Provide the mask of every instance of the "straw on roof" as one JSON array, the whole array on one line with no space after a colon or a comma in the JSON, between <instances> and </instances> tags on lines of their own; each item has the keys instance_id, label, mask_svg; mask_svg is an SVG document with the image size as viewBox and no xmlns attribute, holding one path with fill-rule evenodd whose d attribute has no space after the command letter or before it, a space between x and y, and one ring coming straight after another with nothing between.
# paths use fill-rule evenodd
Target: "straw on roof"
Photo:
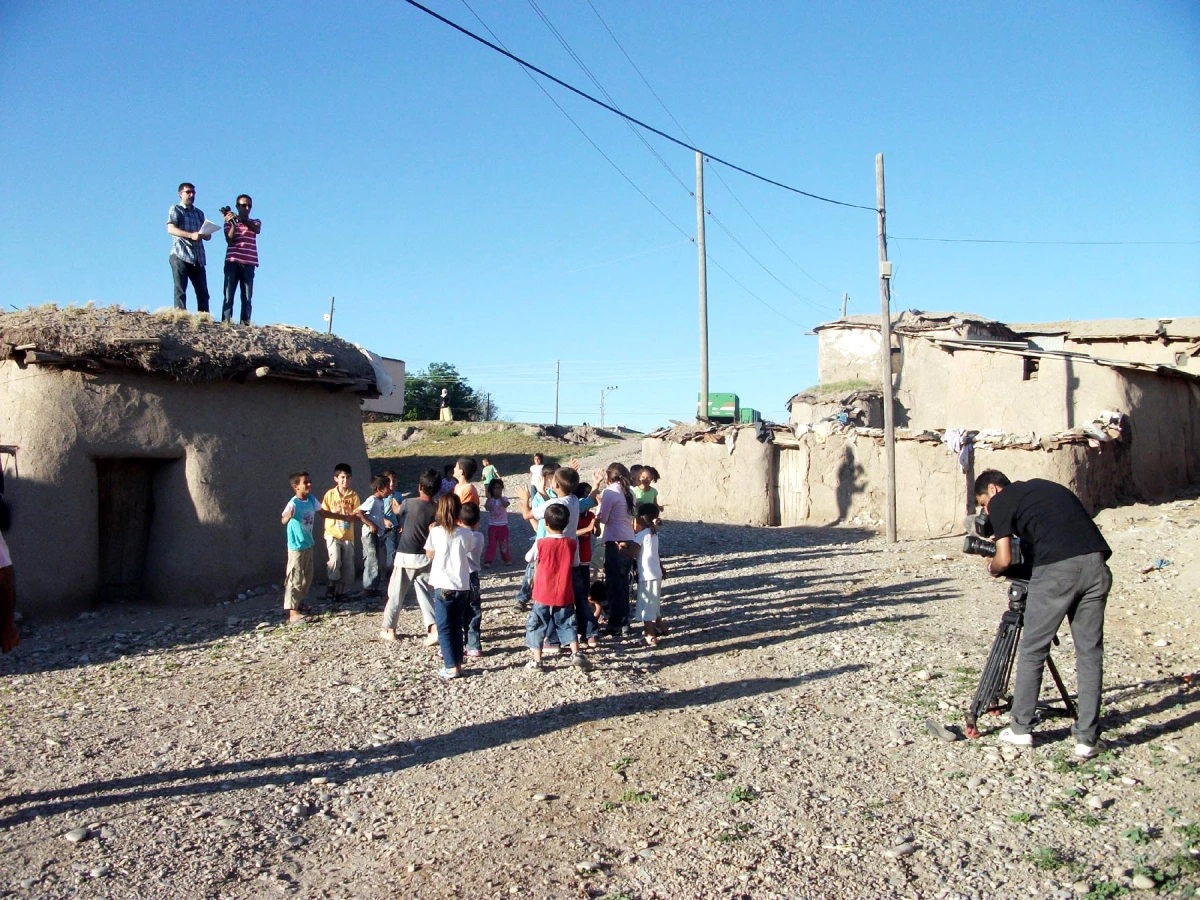
<instances>
[{"instance_id":1,"label":"straw on roof","mask_svg":"<svg viewBox=\"0 0 1200 900\"><path fill-rule=\"evenodd\" d=\"M130 367L188 382L239 379L253 373L262 376L321 382L372 395L376 390L376 378L369 360L357 347L337 337L298 327L239 325L215 322L206 315L173 310L154 313L130 311L115 307L57 307L52 305L0 314L0 359L96 371L109 367Z\"/></svg>"}]
</instances>

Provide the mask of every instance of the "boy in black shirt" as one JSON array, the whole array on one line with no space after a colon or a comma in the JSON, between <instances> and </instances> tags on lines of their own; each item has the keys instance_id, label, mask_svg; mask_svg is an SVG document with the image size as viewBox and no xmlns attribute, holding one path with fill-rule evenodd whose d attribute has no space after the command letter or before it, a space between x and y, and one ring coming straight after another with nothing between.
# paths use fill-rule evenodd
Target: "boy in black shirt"
<instances>
[{"instance_id":1,"label":"boy in black shirt","mask_svg":"<svg viewBox=\"0 0 1200 900\"><path fill-rule=\"evenodd\" d=\"M1012 483L1000 471L986 470L976 479L974 490L978 504L990 515L997 551L987 567L991 575L1002 575L1012 562L1012 537L1020 538L1023 553L1032 567L1021 639L1010 726L1002 730L1000 739L1017 746L1032 747L1031 733L1044 665L1055 635L1064 617L1069 618L1076 656L1078 717L1072 728L1077 758L1093 758L1101 749L1098 733L1103 654L1103 617L1112 578L1106 562L1112 552L1086 510L1069 488L1041 479Z\"/></svg>"}]
</instances>

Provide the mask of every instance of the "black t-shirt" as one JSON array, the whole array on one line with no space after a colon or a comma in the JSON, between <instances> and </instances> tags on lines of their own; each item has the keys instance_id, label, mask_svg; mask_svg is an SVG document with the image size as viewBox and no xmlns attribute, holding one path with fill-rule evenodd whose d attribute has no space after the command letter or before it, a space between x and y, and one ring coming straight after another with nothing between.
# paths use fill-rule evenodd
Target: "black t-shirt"
<instances>
[{"instance_id":1,"label":"black t-shirt","mask_svg":"<svg viewBox=\"0 0 1200 900\"><path fill-rule=\"evenodd\" d=\"M1021 541L1023 551L1034 567L1048 564L1095 552L1103 552L1105 560L1111 556L1111 551L1100 532L1075 494L1064 486L1041 478L1022 482L1014 482L993 497L989 503L988 510L996 538L1018 536Z\"/></svg>"},{"instance_id":2,"label":"black t-shirt","mask_svg":"<svg viewBox=\"0 0 1200 900\"><path fill-rule=\"evenodd\" d=\"M424 554L430 527L434 521L435 509L434 504L418 497L404 500L401 506L399 515L402 529L397 545L397 553Z\"/></svg>"}]
</instances>

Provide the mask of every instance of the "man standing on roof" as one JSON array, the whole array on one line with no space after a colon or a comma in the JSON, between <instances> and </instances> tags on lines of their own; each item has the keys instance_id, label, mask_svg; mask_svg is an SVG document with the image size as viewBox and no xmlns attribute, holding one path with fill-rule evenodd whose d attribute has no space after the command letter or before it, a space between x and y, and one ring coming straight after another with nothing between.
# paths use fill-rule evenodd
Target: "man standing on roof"
<instances>
[{"instance_id":1,"label":"man standing on roof","mask_svg":"<svg viewBox=\"0 0 1200 900\"><path fill-rule=\"evenodd\" d=\"M224 233L228 245L224 267L224 297L222 315L222 322L232 321L234 292L240 286L240 324L250 324L255 269L258 265L256 239L261 230L261 220L249 218L252 207L252 197L243 193L236 200L237 213L224 207Z\"/></svg>"},{"instance_id":2,"label":"man standing on roof","mask_svg":"<svg viewBox=\"0 0 1200 900\"><path fill-rule=\"evenodd\" d=\"M211 234L202 234L201 229L205 219L204 213L194 205L195 195L194 185L185 182L180 184L178 190L180 202L169 209L166 232L174 238L172 249L169 259L174 281L174 306L178 309L186 309L186 289L188 281L192 283L196 298L197 311L209 312L209 293L206 280L205 251L201 240L211 240Z\"/></svg>"}]
</instances>

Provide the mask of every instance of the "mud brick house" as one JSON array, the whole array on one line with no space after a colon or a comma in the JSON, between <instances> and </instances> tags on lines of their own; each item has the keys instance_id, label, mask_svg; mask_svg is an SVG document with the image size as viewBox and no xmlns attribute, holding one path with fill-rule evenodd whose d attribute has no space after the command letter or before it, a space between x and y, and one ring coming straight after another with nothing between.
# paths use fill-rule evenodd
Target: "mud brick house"
<instances>
[{"instance_id":1,"label":"mud brick house","mask_svg":"<svg viewBox=\"0 0 1200 900\"><path fill-rule=\"evenodd\" d=\"M5 458L6 496L13 510L13 525L6 535L17 569L18 603L25 612L60 612L107 600L138 600L175 604L225 598L243 588L283 580L285 544L279 514L290 493L288 474L299 469L312 473L315 491L328 487L336 462L352 464L360 494L370 476L361 427L360 399L392 388L386 375L364 351L335 337L289 326L260 327L214 323L209 317L172 311L154 314L110 308L45 307L0 315L0 441L15 449Z\"/></svg>"},{"instance_id":2,"label":"mud brick house","mask_svg":"<svg viewBox=\"0 0 1200 900\"><path fill-rule=\"evenodd\" d=\"M891 368L896 413L898 521L902 530L930 535L952 533L973 504L969 487L977 471L995 466L1015 478L1046 477L1072 487L1092 510L1126 500L1158 500L1200 480L1200 318L1008 325L970 314L909 312L896 315L892 327ZM881 336L878 316L857 316L816 327L821 385L792 397L790 427L771 431L770 447L747 447L742 434L704 430L664 432L646 441L646 457L670 479L706 479L705 467L718 484L731 484L731 462L740 455L758 475L736 474L737 491L720 492L728 501L693 511L716 520L770 524L882 523L884 503L881 391ZM680 485L681 499L698 493ZM688 474L678 470L686 457Z\"/></svg>"}]
</instances>

